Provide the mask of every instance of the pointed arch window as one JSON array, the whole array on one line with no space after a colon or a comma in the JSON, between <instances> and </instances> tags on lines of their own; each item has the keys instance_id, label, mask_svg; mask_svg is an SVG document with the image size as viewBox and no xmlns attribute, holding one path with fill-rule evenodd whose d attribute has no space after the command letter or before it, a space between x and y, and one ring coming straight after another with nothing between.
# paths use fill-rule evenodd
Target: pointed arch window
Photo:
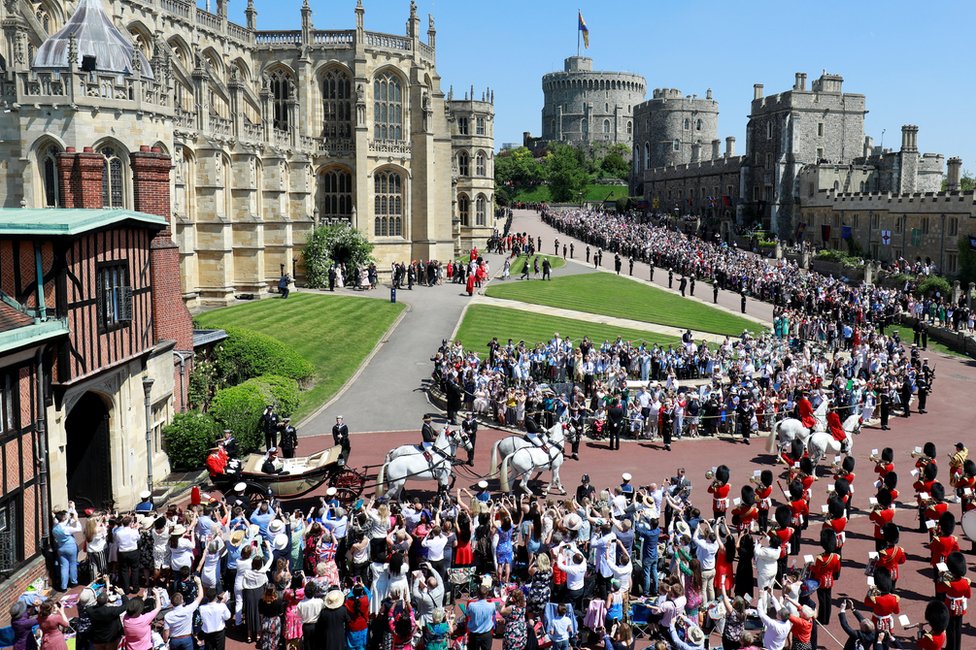
<instances>
[{"instance_id":1,"label":"pointed arch window","mask_svg":"<svg viewBox=\"0 0 976 650\"><path fill-rule=\"evenodd\" d=\"M487 199L483 194L479 194L476 200L476 226L485 226L487 218Z\"/></svg>"},{"instance_id":2,"label":"pointed arch window","mask_svg":"<svg viewBox=\"0 0 976 650\"><path fill-rule=\"evenodd\" d=\"M273 128L282 131L288 131L290 127L289 120L289 106L292 102L294 91L294 84L289 74L283 70L277 70L270 74L270 88L272 104L272 120Z\"/></svg>"},{"instance_id":3,"label":"pointed arch window","mask_svg":"<svg viewBox=\"0 0 976 650\"><path fill-rule=\"evenodd\" d=\"M323 131L323 137L327 139L346 139L352 137L352 114L351 81L349 74L342 70L334 69L326 72L323 78L323 114L324 118Z\"/></svg>"},{"instance_id":4,"label":"pointed arch window","mask_svg":"<svg viewBox=\"0 0 976 650\"><path fill-rule=\"evenodd\" d=\"M374 180L374 236L381 237L403 237L403 183L401 175L394 171L382 171L376 173Z\"/></svg>"},{"instance_id":5,"label":"pointed arch window","mask_svg":"<svg viewBox=\"0 0 976 650\"><path fill-rule=\"evenodd\" d=\"M475 165L475 170L476 176L481 177L486 177L486 157L484 153L480 151L476 154Z\"/></svg>"},{"instance_id":6,"label":"pointed arch window","mask_svg":"<svg viewBox=\"0 0 976 650\"><path fill-rule=\"evenodd\" d=\"M470 168L470 163L468 153L463 151L458 154L458 175L464 177L469 176Z\"/></svg>"},{"instance_id":7,"label":"pointed arch window","mask_svg":"<svg viewBox=\"0 0 976 650\"><path fill-rule=\"evenodd\" d=\"M463 194L458 194L458 216L463 226L470 226L470 201L467 195Z\"/></svg>"},{"instance_id":8,"label":"pointed arch window","mask_svg":"<svg viewBox=\"0 0 976 650\"><path fill-rule=\"evenodd\" d=\"M102 201L104 207L119 208L124 207L124 200L125 192L123 172L123 163L114 146L106 146L99 149L99 153L104 157L104 165L102 181Z\"/></svg>"},{"instance_id":9,"label":"pointed arch window","mask_svg":"<svg viewBox=\"0 0 976 650\"><path fill-rule=\"evenodd\" d=\"M379 140L393 140L398 141L403 139L403 110L402 87L399 78L391 72L386 72L376 77L374 81L374 139Z\"/></svg>"},{"instance_id":10,"label":"pointed arch window","mask_svg":"<svg viewBox=\"0 0 976 650\"><path fill-rule=\"evenodd\" d=\"M60 198L60 182L57 164L57 158L62 149L56 144L50 144L42 149L39 154L38 159L41 176L43 195L43 207L61 207Z\"/></svg>"},{"instance_id":11,"label":"pointed arch window","mask_svg":"<svg viewBox=\"0 0 976 650\"><path fill-rule=\"evenodd\" d=\"M350 220L352 216L353 196L353 181L351 173L343 169L332 169L321 174L322 203L321 216L326 219L335 219Z\"/></svg>"}]
</instances>

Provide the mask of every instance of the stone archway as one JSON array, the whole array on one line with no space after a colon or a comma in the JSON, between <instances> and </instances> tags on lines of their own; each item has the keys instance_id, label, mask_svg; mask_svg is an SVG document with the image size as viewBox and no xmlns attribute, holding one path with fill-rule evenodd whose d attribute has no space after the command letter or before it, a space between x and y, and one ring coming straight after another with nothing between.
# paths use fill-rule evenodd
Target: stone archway
<instances>
[{"instance_id":1,"label":"stone archway","mask_svg":"<svg viewBox=\"0 0 976 650\"><path fill-rule=\"evenodd\" d=\"M77 401L67 416L65 425L66 441L66 470L68 498L79 503L90 502L95 508L102 508L112 500L112 476L109 438L111 410L102 397L92 392L87 392Z\"/></svg>"}]
</instances>

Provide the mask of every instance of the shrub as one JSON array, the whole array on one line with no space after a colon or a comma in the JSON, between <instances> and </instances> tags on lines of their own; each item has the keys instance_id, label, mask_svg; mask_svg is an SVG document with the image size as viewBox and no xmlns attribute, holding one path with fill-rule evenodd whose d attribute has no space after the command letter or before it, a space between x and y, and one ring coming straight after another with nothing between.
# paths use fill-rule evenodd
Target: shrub
<instances>
[{"instance_id":1,"label":"shrub","mask_svg":"<svg viewBox=\"0 0 976 650\"><path fill-rule=\"evenodd\" d=\"M239 444L241 453L249 453L260 448L264 440L259 430L260 419L263 411L268 402L263 396L258 386L252 383L245 383L240 385L223 388L217 391L211 404L210 414L224 427L232 430Z\"/></svg>"},{"instance_id":2,"label":"shrub","mask_svg":"<svg viewBox=\"0 0 976 650\"><path fill-rule=\"evenodd\" d=\"M203 466L209 449L217 438L220 431L218 424L212 416L196 411L176 414L171 422L164 427L162 431L164 445L173 469L188 470L197 469Z\"/></svg>"},{"instance_id":3,"label":"shrub","mask_svg":"<svg viewBox=\"0 0 976 650\"><path fill-rule=\"evenodd\" d=\"M216 366L212 361L199 357L195 359L193 369L189 376L188 391L188 401L191 408L206 412L217 389L218 376Z\"/></svg>"},{"instance_id":4,"label":"shrub","mask_svg":"<svg viewBox=\"0 0 976 650\"><path fill-rule=\"evenodd\" d=\"M210 414L225 428L231 429L238 441L242 452L246 453L260 448L264 438L259 430L261 416L267 404L273 404L276 412L281 416L290 416L298 406L300 401L300 390L297 382L292 378L270 375L263 375L251 379L239 385L221 389L216 394L212 402Z\"/></svg>"},{"instance_id":5,"label":"shrub","mask_svg":"<svg viewBox=\"0 0 976 650\"><path fill-rule=\"evenodd\" d=\"M288 345L268 335L244 328L226 327L228 338L216 349L215 362L220 385L236 385L257 376L267 374L285 376L302 382L310 378L314 371L314 366Z\"/></svg>"},{"instance_id":6,"label":"shrub","mask_svg":"<svg viewBox=\"0 0 976 650\"><path fill-rule=\"evenodd\" d=\"M334 264L346 264L352 278L352 272L365 267L375 260L372 255L373 247L363 232L345 223L316 227L308 237L302 251L302 258L305 271L306 284L310 287L317 288L328 286L328 270Z\"/></svg>"},{"instance_id":7,"label":"shrub","mask_svg":"<svg viewBox=\"0 0 976 650\"><path fill-rule=\"evenodd\" d=\"M952 297L952 288L948 280L940 276L932 275L922 280L917 287L917 293L921 296L934 296L936 292L939 292L942 298L947 299Z\"/></svg>"}]
</instances>

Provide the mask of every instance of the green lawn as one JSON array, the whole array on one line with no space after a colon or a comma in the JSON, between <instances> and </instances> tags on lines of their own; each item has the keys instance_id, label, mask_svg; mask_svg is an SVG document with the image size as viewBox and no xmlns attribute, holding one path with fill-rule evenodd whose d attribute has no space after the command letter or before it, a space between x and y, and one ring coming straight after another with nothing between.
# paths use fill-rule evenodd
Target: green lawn
<instances>
[{"instance_id":1,"label":"green lawn","mask_svg":"<svg viewBox=\"0 0 976 650\"><path fill-rule=\"evenodd\" d=\"M744 329L760 332L763 328L754 322L681 296L607 273L590 273L554 278L551 282L541 283L526 282L489 286L487 296L611 316L719 334L740 335ZM708 287L703 281L695 287L700 291L706 291Z\"/></svg>"},{"instance_id":2,"label":"green lawn","mask_svg":"<svg viewBox=\"0 0 976 650\"><path fill-rule=\"evenodd\" d=\"M568 337L577 343L585 336L600 344L606 339L614 341L618 336L635 343L681 344L678 338L650 332L614 327L601 324L487 305L474 304L468 308L455 338L460 339L465 348L483 353L487 351L487 343L494 337L504 344L510 338L517 342L523 340L529 345L550 340L557 331L564 338Z\"/></svg>"},{"instance_id":3,"label":"green lawn","mask_svg":"<svg viewBox=\"0 0 976 650\"><path fill-rule=\"evenodd\" d=\"M522 273L523 266L524 266L528 257L524 255L520 255L511 265L510 272L512 276L517 276ZM559 268L565 265L565 261L562 257L550 255L534 255L533 260L535 257L544 258L548 258L553 269ZM542 266L543 260L539 259L540 277L542 273Z\"/></svg>"},{"instance_id":4,"label":"green lawn","mask_svg":"<svg viewBox=\"0 0 976 650\"><path fill-rule=\"evenodd\" d=\"M624 185L611 185L589 184L586 187L585 201L601 201L608 200L615 201L620 198L627 198L629 194L628 187ZM542 184L530 190L517 193L513 200L533 203L538 202L552 202L551 194L548 185Z\"/></svg>"},{"instance_id":5,"label":"green lawn","mask_svg":"<svg viewBox=\"0 0 976 650\"><path fill-rule=\"evenodd\" d=\"M909 348L912 344L914 335L912 328L896 325L886 327L885 332L890 335L897 331L902 342ZM928 340L928 350L947 355L962 358L969 358L969 356L954 350L936 341L930 336Z\"/></svg>"},{"instance_id":6,"label":"green lawn","mask_svg":"<svg viewBox=\"0 0 976 650\"><path fill-rule=\"evenodd\" d=\"M301 405L293 416L296 422L328 401L355 372L405 306L400 303L392 304L384 300L293 292L287 300L267 299L215 310L198 315L194 320L203 327L218 328L234 326L252 329L269 335L287 343L316 367L314 385L303 394Z\"/></svg>"}]
</instances>

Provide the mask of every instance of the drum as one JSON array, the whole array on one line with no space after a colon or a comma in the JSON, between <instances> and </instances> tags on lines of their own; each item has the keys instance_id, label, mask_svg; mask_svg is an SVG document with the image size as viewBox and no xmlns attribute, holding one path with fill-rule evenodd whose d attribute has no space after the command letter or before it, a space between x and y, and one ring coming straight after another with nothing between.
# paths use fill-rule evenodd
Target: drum
<instances>
[{"instance_id":1,"label":"drum","mask_svg":"<svg viewBox=\"0 0 976 650\"><path fill-rule=\"evenodd\" d=\"M964 533L972 542L976 543L976 510L971 510L964 514L962 518L961 523Z\"/></svg>"}]
</instances>

